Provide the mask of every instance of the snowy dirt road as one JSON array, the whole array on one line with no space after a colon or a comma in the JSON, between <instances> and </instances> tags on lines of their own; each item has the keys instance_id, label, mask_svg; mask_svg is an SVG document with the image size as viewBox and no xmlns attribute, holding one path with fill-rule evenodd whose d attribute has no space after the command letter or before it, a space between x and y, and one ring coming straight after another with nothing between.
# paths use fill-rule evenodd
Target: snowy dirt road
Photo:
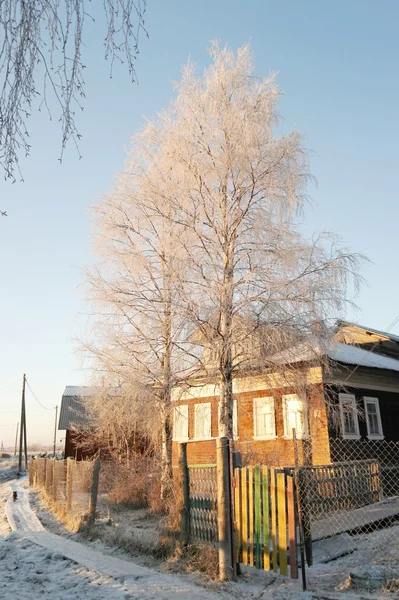
<instances>
[{"instance_id":1,"label":"snowy dirt road","mask_svg":"<svg viewBox=\"0 0 399 600\"><path fill-rule=\"evenodd\" d=\"M29 501L29 492L26 480L15 480L11 482L0 484L0 600L34 600L38 598L50 598L54 600L114 600L127 599L156 600L178 599L203 600L239 600L344 600L399 599L399 524L368 535L360 535L351 540L351 553L324 564L325 560L335 554L337 545L342 550L345 539L328 540L318 543L314 555L320 557L313 568L307 570L308 592L302 592L301 581L287 578L245 567L239 581L221 585L211 583L207 588L197 585L191 575L173 575L136 564L130 560L106 554L94 547L47 531L39 520ZM350 572L364 572L382 568L389 573L389 577L397 583L388 590L356 590L347 582ZM12 502L12 489L18 492L17 502ZM14 532L9 535L10 528L5 517L6 511Z\"/></svg>"},{"instance_id":2,"label":"snowy dirt road","mask_svg":"<svg viewBox=\"0 0 399 600\"><path fill-rule=\"evenodd\" d=\"M117 558L106 556L79 543L58 536L45 531L30 507L28 499L28 493L21 480L10 485L10 491L5 510L14 533L0 540L0 598L17 598L22 600L48 597L54 600L64 600L75 599L80 600L153 599L165 600L171 598L201 600L226 597L225 595L202 589L182 580L176 576L159 573ZM18 497L16 502L12 501L11 490L17 491Z\"/></svg>"}]
</instances>

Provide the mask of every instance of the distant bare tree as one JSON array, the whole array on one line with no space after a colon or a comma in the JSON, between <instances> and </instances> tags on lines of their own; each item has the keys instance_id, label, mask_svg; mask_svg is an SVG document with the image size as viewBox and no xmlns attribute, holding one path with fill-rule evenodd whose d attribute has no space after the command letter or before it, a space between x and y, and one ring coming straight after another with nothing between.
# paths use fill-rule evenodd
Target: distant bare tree
<instances>
[{"instance_id":1,"label":"distant bare tree","mask_svg":"<svg viewBox=\"0 0 399 600\"><path fill-rule=\"evenodd\" d=\"M151 389L146 389L134 384L127 384L116 387L104 387L102 393L85 399L85 409L88 425L83 428L77 426L73 428L76 440L77 447L89 452L94 450L103 451L109 457L115 460L129 464L132 459L154 453L159 444L159 421L154 415L155 406L153 393Z\"/></svg>"},{"instance_id":2,"label":"distant bare tree","mask_svg":"<svg viewBox=\"0 0 399 600\"><path fill-rule=\"evenodd\" d=\"M19 166L19 156L21 152L29 154L31 146L29 141L28 120L38 98L40 109L45 108L51 116L49 105L50 98L59 106L58 118L62 130L61 157L68 142L72 140L77 148L80 135L75 118L76 111L82 109L85 95L83 71L85 67L82 55L84 45L85 19L93 19L87 11L88 2L81 0L1 0L0 6L0 163L6 177L15 182L16 172L22 176ZM114 61L126 62L132 81L136 79L135 60L139 51L139 34L144 30L144 19L146 0L102 0L107 26L104 42L106 59L110 59L111 73Z\"/></svg>"},{"instance_id":3,"label":"distant bare tree","mask_svg":"<svg viewBox=\"0 0 399 600\"><path fill-rule=\"evenodd\" d=\"M88 296L93 315L91 336L83 345L105 372L124 381L135 381L152 390L161 434L161 449L162 495L166 497L171 477L172 428L171 423L171 391L179 364L180 342L184 337L179 293L183 272L183 264L178 255L185 229L177 224L179 211L176 201L179 183L177 173L171 166L167 145L168 125L160 121L150 123L136 139L128 158L124 172L119 175L118 183L108 196L94 208L96 232L95 247L98 258L97 264L87 275Z\"/></svg>"}]
</instances>

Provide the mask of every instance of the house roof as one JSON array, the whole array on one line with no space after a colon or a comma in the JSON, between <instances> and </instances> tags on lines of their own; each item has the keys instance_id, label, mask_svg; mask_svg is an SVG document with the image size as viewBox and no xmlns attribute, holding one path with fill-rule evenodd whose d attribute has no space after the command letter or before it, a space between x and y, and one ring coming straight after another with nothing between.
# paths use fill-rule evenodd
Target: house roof
<instances>
[{"instance_id":1,"label":"house roof","mask_svg":"<svg viewBox=\"0 0 399 600\"><path fill-rule=\"evenodd\" d=\"M390 332L386 332L365 326L354 322L339 320L337 323L337 331L345 327L353 327L362 330L366 333L370 333L395 342L399 343L399 336L391 333Z\"/></svg>"},{"instance_id":2,"label":"house roof","mask_svg":"<svg viewBox=\"0 0 399 600\"><path fill-rule=\"evenodd\" d=\"M58 429L63 430L69 429L72 424L84 426L88 424L88 417L86 409L84 405L84 399L90 397L97 395L102 388L86 386L66 386L65 390L62 397Z\"/></svg>"},{"instance_id":3,"label":"house roof","mask_svg":"<svg viewBox=\"0 0 399 600\"><path fill-rule=\"evenodd\" d=\"M291 364L299 362L307 362L313 360L319 356L326 356L336 362L347 364L394 371L399 372L399 360L371 352L358 347L342 343L335 340L330 340L323 349L319 346L309 347L309 345L301 344L285 350L270 358L270 362L280 364Z\"/></svg>"},{"instance_id":4,"label":"house roof","mask_svg":"<svg viewBox=\"0 0 399 600\"><path fill-rule=\"evenodd\" d=\"M62 397L58 429L63 430L69 429L73 425L88 426L88 415L85 405L87 398L103 395L108 395L116 396L120 394L120 388L105 388L101 386L66 386L65 390Z\"/></svg>"},{"instance_id":5,"label":"house roof","mask_svg":"<svg viewBox=\"0 0 399 600\"><path fill-rule=\"evenodd\" d=\"M275 365L293 364L303 362L313 362L324 356L335 362L355 366L399 372L399 336L350 322L341 320L337 322L335 330L330 337L321 345L310 340L295 344L281 351L262 359L263 368L267 367L271 368ZM206 375L211 377L212 373L193 366L189 375L199 377Z\"/></svg>"}]
</instances>

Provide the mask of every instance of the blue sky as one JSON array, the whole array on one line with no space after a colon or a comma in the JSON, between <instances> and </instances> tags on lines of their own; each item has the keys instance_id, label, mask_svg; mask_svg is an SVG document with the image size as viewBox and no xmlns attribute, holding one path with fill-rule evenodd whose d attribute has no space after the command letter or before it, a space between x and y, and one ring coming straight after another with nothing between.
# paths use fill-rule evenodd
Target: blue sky
<instances>
[{"instance_id":1,"label":"blue sky","mask_svg":"<svg viewBox=\"0 0 399 600\"><path fill-rule=\"evenodd\" d=\"M287 127L295 127L306 136L306 145L311 152L311 169L319 184L308 189L314 203L307 210L306 230L325 229L338 233L350 249L364 252L372 262L362 270L367 283L356 300L361 312L347 316L375 328L386 329L399 313L396 240L399 217L399 119L398 36L399 4L394 0L371 1L267 0L148 0L146 23L150 38L142 38L137 66L139 85L131 84L128 75L119 67L110 81L108 67L102 58L100 11L95 26L87 22L85 60L87 65L85 110L78 118L83 135L80 161L72 145L67 149L62 166L58 161L61 140L55 113L51 124L44 113L33 113L29 123L33 149L30 158L21 161L25 183L0 182L0 208L10 215L0 221L1 273L0 380L0 442L13 443L19 410L22 375L25 371L31 386L40 401L52 410L44 411L27 391L28 441L51 441L55 406L59 404L65 384L84 384L86 375L74 350L74 337L79 334L84 308L81 288L81 267L90 260L90 225L88 207L110 189L117 171L121 168L132 134L139 128L144 116L150 116L167 105L173 95L172 80L178 80L181 66L190 56L200 69L209 64L208 45L215 38L235 48L248 41L252 43L258 76L278 71L278 85L284 94L279 109ZM399 333L399 324L391 331Z\"/></svg>"}]
</instances>

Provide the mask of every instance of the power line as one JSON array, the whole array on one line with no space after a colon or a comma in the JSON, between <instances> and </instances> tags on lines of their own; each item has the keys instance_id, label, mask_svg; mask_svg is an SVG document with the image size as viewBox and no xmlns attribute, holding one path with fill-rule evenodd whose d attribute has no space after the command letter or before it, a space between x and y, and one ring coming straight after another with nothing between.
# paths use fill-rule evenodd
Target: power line
<instances>
[{"instance_id":1,"label":"power line","mask_svg":"<svg viewBox=\"0 0 399 600\"><path fill-rule=\"evenodd\" d=\"M29 389L37 403L45 410L47 411L51 411L54 409L52 408L48 408L43 405L39 400L33 391L30 385L29 384L28 380L26 378L26 383Z\"/></svg>"}]
</instances>

